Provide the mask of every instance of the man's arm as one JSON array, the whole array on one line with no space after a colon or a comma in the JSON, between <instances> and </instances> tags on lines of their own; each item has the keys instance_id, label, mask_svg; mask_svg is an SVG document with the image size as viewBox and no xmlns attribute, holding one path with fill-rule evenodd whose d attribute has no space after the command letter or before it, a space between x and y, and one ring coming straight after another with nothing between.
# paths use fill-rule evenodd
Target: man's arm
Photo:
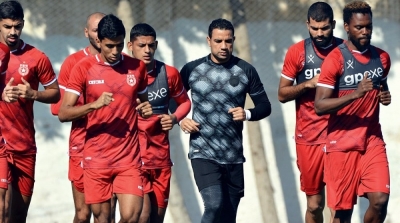
<instances>
[{"instance_id":1,"label":"man's arm","mask_svg":"<svg viewBox=\"0 0 400 223\"><path fill-rule=\"evenodd\" d=\"M293 81L285 78L283 77L280 78L280 82L278 92L278 98L281 103L285 103L289 101L291 101L297 98L307 91L309 89L315 89L319 78L319 74L315 76L312 79L296 85L293 85Z\"/></svg>"},{"instance_id":2,"label":"man's arm","mask_svg":"<svg viewBox=\"0 0 400 223\"><path fill-rule=\"evenodd\" d=\"M114 100L112 97L113 94L108 92L103 92L101 96L95 101L81 106L75 106L76 103L79 97L80 96L76 94L68 91L66 91L64 95L62 103L59 112L58 116L60 121L62 122L73 121L79 119L83 117L89 113L100 108L109 104Z\"/></svg>"},{"instance_id":3,"label":"man's arm","mask_svg":"<svg viewBox=\"0 0 400 223\"><path fill-rule=\"evenodd\" d=\"M43 91L37 91L32 89L28 81L27 81L22 77L21 79L23 83L23 84L17 84L19 97L22 98L30 100L35 100L44 103L55 103L59 101L60 97L60 92L57 80L50 84L45 86Z\"/></svg>"},{"instance_id":4,"label":"man's arm","mask_svg":"<svg viewBox=\"0 0 400 223\"><path fill-rule=\"evenodd\" d=\"M387 82L387 79L381 81L381 92L378 94L379 100L381 104L386 106L390 104L391 102L391 96Z\"/></svg>"},{"instance_id":5,"label":"man's arm","mask_svg":"<svg viewBox=\"0 0 400 223\"><path fill-rule=\"evenodd\" d=\"M362 97L369 91L373 89L373 84L371 79L367 78L367 75L365 75L361 82L358 85L357 89L351 93L347 95L340 97L336 98L332 98L333 89L326 87L321 86L317 86L315 100L314 104L316 115L321 115L333 113L339 110L352 102L357 99Z\"/></svg>"}]
</instances>

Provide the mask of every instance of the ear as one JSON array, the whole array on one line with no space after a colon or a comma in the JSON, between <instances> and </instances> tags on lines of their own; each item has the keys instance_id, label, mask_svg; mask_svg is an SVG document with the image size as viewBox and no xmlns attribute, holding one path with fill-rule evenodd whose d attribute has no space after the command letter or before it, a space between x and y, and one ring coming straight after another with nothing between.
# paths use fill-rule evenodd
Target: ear
<instances>
[{"instance_id":1,"label":"ear","mask_svg":"<svg viewBox=\"0 0 400 223\"><path fill-rule=\"evenodd\" d=\"M132 50L133 46L133 42L129 41L128 43L127 41L127 47L130 52L134 51Z\"/></svg>"},{"instance_id":2,"label":"ear","mask_svg":"<svg viewBox=\"0 0 400 223\"><path fill-rule=\"evenodd\" d=\"M85 27L84 32L86 38L89 38L89 34L88 33L89 31L87 27Z\"/></svg>"},{"instance_id":3,"label":"ear","mask_svg":"<svg viewBox=\"0 0 400 223\"><path fill-rule=\"evenodd\" d=\"M158 45L158 41L156 39L155 44L155 50L157 50Z\"/></svg>"},{"instance_id":4,"label":"ear","mask_svg":"<svg viewBox=\"0 0 400 223\"><path fill-rule=\"evenodd\" d=\"M101 41L97 38L96 37L96 42L100 48L100 45Z\"/></svg>"},{"instance_id":5,"label":"ear","mask_svg":"<svg viewBox=\"0 0 400 223\"><path fill-rule=\"evenodd\" d=\"M207 37L206 40L207 38L207 42L209 46L210 48L211 46L211 39L208 35Z\"/></svg>"},{"instance_id":6,"label":"ear","mask_svg":"<svg viewBox=\"0 0 400 223\"><path fill-rule=\"evenodd\" d=\"M332 29L335 29L336 23L336 21L334 19L332 22Z\"/></svg>"},{"instance_id":7,"label":"ear","mask_svg":"<svg viewBox=\"0 0 400 223\"><path fill-rule=\"evenodd\" d=\"M344 29L347 34L349 31L349 26L345 21L344 25Z\"/></svg>"}]
</instances>

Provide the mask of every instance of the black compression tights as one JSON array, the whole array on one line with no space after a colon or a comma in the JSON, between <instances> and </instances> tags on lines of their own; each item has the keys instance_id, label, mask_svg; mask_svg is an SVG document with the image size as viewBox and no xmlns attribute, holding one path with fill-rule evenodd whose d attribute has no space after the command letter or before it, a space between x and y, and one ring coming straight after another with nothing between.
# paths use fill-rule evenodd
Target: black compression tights
<instances>
[{"instance_id":1,"label":"black compression tights","mask_svg":"<svg viewBox=\"0 0 400 223\"><path fill-rule=\"evenodd\" d=\"M235 223L236 219L237 209L241 198L237 196L231 196L227 190L223 190L221 185L213 185L208 187L201 190L200 192L203 200L204 206L204 212L202 218L201 223Z\"/></svg>"}]
</instances>

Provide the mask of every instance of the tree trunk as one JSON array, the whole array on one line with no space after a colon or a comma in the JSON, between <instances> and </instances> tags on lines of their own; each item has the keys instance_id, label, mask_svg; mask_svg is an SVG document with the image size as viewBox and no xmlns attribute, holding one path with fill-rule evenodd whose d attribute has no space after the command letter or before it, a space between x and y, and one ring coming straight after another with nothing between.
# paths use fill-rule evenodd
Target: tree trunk
<instances>
[{"instance_id":1,"label":"tree trunk","mask_svg":"<svg viewBox=\"0 0 400 223\"><path fill-rule=\"evenodd\" d=\"M270 180L268 170L268 165L263 144L259 122L246 122L248 131L249 143L252 156L252 160L258 193L259 197L260 207L265 208L261 210L263 222L279 222L276 210L276 208L273 196L274 192ZM239 57L251 63L251 55L248 32L246 24L245 9L242 0L230 0L233 23L235 27L235 34L236 38L235 43L238 54ZM253 107L252 102L248 95L245 107Z\"/></svg>"}]
</instances>

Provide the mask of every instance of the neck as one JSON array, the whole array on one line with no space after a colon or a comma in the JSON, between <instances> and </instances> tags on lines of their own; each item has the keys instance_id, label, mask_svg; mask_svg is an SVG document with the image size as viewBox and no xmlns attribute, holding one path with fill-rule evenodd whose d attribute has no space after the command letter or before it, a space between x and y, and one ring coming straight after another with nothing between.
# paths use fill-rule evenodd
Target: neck
<instances>
[{"instance_id":1,"label":"neck","mask_svg":"<svg viewBox=\"0 0 400 223\"><path fill-rule=\"evenodd\" d=\"M91 55L95 55L100 53L100 51L98 50L90 44L88 47L89 51L89 52Z\"/></svg>"},{"instance_id":2,"label":"neck","mask_svg":"<svg viewBox=\"0 0 400 223\"><path fill-rule=\"evenodd\" d=\"M155 69L155 60L153 59L151 63L147 64L146 63L146 67L147 73L148 73L154 70L152 69Z\"/></svg>"}]
</instances>

